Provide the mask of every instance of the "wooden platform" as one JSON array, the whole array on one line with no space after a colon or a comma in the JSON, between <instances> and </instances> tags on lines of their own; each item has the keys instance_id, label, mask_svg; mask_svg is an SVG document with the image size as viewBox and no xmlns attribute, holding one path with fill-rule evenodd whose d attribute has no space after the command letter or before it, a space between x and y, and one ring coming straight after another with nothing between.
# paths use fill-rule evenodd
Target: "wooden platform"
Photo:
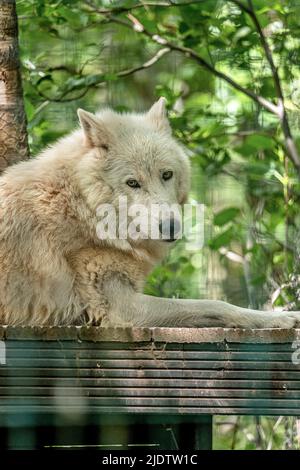
<instances>
[{"instance_id":1,"label":"wooden platform","mask_svg":"<svg viewBox=\"0 0 300 470\"><path fill-rule=\"evenodd\" d=\"M300 347L300 330L249 330L216 328L198 329L165 328L143 329L110 329L91 327L45 328L9 328L1 327L0 335L0 426L31 426L56 422L75 422L83 419L96 422L109 423L119 422L121 415L129 421L160 422L167 417L168 422L199 422L212 415L228 414L273 415L300 415L300 364L292 363L292 355L300 362L300 354L294 354ZM1 364L3 356L5 351L5 364Z\"/></svg>"},{"instance_id":2,"label":"wooden platform","mask_svg":"<svg viewBox=\"0 0 300 470\"><path fill-rule=\"evenodd\" d=\"M300 330L242 330L210 328L206 329L107 329L91 327L67 328L9 328L1 330L0 335L6 346L6 364L0 365L0 414L17 412L23 413L47 412L54 413L121 413L208 414L247 414L300 415L300 365L292 363L293 341L300 339Z\"/></svg>"}]
</instances>

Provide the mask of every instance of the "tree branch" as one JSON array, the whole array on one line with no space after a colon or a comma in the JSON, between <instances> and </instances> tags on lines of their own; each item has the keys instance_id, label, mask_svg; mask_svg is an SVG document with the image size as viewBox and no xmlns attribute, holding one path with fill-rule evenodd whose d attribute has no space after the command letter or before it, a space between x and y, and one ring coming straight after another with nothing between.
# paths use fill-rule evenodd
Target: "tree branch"
<instances>
[{"instance_id":1,"label":"tree branch","mask_svg":"<svg viewBox=\"0 0 300 470\"><path fill-rule=\"evenodd\" d=\"M114 22L131 29L146 36L154 42L167 47L171 50L180 52L189 57L205 68L217 77L225 81L234 88L247 96L270 112L276 115L279 119L284 137L286 152L300 177L300 159L290 128L288 117L284 103L284 98L280 81L277 69L274 63L272 53L253 9L246 7L238 0L230 0L240 7L244 11L251 16L259 33L262 44L266 54L267 59L270 65L275 84L276 91L278 98L278 103L276 104L255 93L253 90L244 87L227 75L217 69L192 49L175 44L157 34L150 33L138 19L129 12L127 16L130 22L114 16L109 16L108 21ZM248 0L249 4L252 6L251 0Z\"/></svg>"},{"instance_id":2,"label":"tree branch","mask_svg":"<svg viewBox=\"0 0 300 470\"><path fill-rule=\"evenodd\" d=\"M269 63L274 83L278 101L277 107L278 109L278 115L284 137L287 154L294 165L299 175L300 175L300 157L291 132L288 116L285 106L284 100L284 96L279 75L278 70L274 62L273 55L271 49L255 12L253 5L252 0L248 0L248 7L238 0L230 0L235 4L243 11L250 16L257 31L268 62Z\"/></svg>"},{"instance_id":3,"label":"tree branch","mask_svg":"<svg viewBox=\"0 0 300 470\"><path fill-rule=\"evenodd\" d=\"M99 8L90 0L85 0L85 3L94 11L100 14L107 15L115 14L116 15L123 13L128 13L134 10L142 8L153 7L164 7L162 8L178 7L191 5L198 4L202 0L193 0L187 1L183 3L176 3L172 0L159 2L149 1L143 2L127 7L123 6L117 7L113 7L109 9L105 8Z\"/></svg>"},{"instance_id":4,"label":"tree branch","mask_svg":"<svg viewBox=\"0 0 300 470\"><path fill-rule=\"evenodd\" d=\"M300 177L300 159L296 145L291 132L288 116L284 103L284 97L278 71L274 62L272 52L253 8L252 0L248 0L248 7L241 0L229 0L250 16L255 26L270 66L273 77L278 100L277 104L256 93L252 90L241 85L232 78L224 73L218 70L211 64L198 54L194 50L171 42L159 35L150 33L138 19L131 14L132 10L146 6L158 6L163 7L182 6L187 4L200 3L193 0L184 4L174 3L173 1L165 2L148 2L134 5L130 7L117 7L110 9L100 9L90 0L85 0L85 3L97 13L105 15L104 23L114 22L144 35L158 44L166 47L171 51L175 51L180 52L189 57L203 67L222 80L226 82L234 88L244 94L270 112L279 118L280 123L284 138L286 152ZM130 22L122 19L116 16L121 13L126 13Z\"/></svg>"},{"instance_id":5,"label":"tree branch","mask_svg":"<svg viewBox=\"0 0 300 470\"><path fill-rule=\"evenodd\" d=\"M175 44L157 34L153 34L146 30L139 20L131 14L128 14L129 22L114 16L109 16L109 21L116 23L131 29L148 37L154 42L160 45L167 47L171 50L180 52L189 57L208 70L216 76L230 84L232 87L246 95L273 114L279 116L279 109L275 104L249 89L242 86L229 76L218 70L192 49Z\"/></svg>"},{"instance_id":6,"label":"tree branch","mask_svg":"<svg viewBox=\"0 0 300 470\"><path fill-rule=\"evenodd\" d=\"M122 71L121 71L116 74L118 78L119 78L131 75L139 71L149 68L159 61L163 56L170 52L170 48L168 47L164 47L166 48L159 49L155 55L150 59L143 64L139 66L135 67Z\"/></svg>"},{"instance_id":7,"label":"tree branch","mask_svg":"<svg viewBox=\"0 0 300 470\"><path fill-rule=\"evenodd\" d=\"M141 65L124 70L120 71L115 74L117 78L121 78L129 76L134 74L142 70L149 68L158 62L165 55L171 51L168 47L164 47L166 48L159 49L153 57ZM82 98L89 90L89 89L94 88L103 83L108 82L104 77L97 82L92 85L87 86L78 96L71 98L65 98L76 89L71 88L63 92L60 96L51 98L44 93L38 90L39 95L44 99L48 101L55 102L67 102Z\"/></svg>"}]
</instances>

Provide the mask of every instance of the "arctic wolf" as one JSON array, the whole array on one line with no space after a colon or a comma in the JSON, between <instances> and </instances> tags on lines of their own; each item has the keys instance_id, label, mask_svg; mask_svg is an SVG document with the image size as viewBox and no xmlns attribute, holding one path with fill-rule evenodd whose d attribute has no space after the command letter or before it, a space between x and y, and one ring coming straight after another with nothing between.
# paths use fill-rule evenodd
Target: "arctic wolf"
<instances>
[{"instance_id":1,"label":"arctic wolf","mask_svg":"<svg viewBox=\"0 0 300 470\"><path fill-rule=\"evenodd\" d=\"M141 114L118 114L107 108L95 115L78 109L80 127L32 160L20 163L8 169L0 179L0 323L12 325L70 325L84 322L105 326L123 326L244 327L248 328L275 327L293 328L300 324L300 312L261 312L239 308L221 301L168 299L149 296L142 293L145 278L152 269L167 253L175 237L171 234L168 240L154 239L100 239L97 233L97 210L100 204L118 205L119 196L126 197L130 204L169 203L185 204L189 188L189 163L184 151L172 136L166 114L164 99L159 99L148 112Z\"/></svg>"}]
</instances>

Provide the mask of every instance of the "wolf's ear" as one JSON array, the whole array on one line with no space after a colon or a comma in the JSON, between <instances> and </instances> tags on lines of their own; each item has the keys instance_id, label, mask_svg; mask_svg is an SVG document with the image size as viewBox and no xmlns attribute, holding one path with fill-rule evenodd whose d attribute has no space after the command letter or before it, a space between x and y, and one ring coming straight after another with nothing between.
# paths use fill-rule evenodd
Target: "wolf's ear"
<instances>
[{"instance_id":1,"label":"wolf's ear","mask_svg":"<svg viewBox=\"0 0 300 470\"><path fill-rule=\"evenodd\" d=\"M83 131L84 135L84 142L87 147L101 147L106 150L108 149L111 138L111 134L106 128L105 124L98 117L91 113L79 108L77 112L81 127Z\"/></svg>"},{"instance_id":2,"label":"wolf's ear","mask_svg":"<svg viewBox=\"0 0 300 470\"><path fill-rule=\"evenodd\" d=\"M166 102L165 98L161 97L158 101L154 103L146 115L146 118L150 120L155 126L158 130L171 134L171 129L167 116L166 106Z\"/></svg>"}]
</instances>

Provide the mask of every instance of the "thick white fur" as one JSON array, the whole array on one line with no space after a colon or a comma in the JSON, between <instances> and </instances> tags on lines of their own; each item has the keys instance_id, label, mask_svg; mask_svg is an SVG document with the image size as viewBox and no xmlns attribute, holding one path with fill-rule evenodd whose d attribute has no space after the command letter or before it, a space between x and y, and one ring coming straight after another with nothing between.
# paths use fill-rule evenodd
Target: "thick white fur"
<instances>
[{"instance_id":1,"label":"thick white fur","mask_svg":"<svg viewBox=\"0 0 300 470\"><path fill-rule=\"evenodd\" d=\"M8 169L0 179L0 323L14 325L65 325L84 322L106 325L171 326L296 327L300 319L300 312L279 313L251 311L220 302L209 301L160 299L142 295L144 279L155 264L163 258L169 246L165 241L143 240L120 240L100 241L96 234L96 209L102 202L117 205L119 196L127 196L130 203L184 203L187 197L190 177L189 162L182 148L173 138L165 113L164 100L160 99L146 114L118 114L107 108L96 115L79 110L80 128L57 142L34 159L20 163ZM163 183L160 172L172 169L174 177ZM137 179L141 185L140 189L132 189L125 182L130 178Z\"/></svg>"}]
</instances>

